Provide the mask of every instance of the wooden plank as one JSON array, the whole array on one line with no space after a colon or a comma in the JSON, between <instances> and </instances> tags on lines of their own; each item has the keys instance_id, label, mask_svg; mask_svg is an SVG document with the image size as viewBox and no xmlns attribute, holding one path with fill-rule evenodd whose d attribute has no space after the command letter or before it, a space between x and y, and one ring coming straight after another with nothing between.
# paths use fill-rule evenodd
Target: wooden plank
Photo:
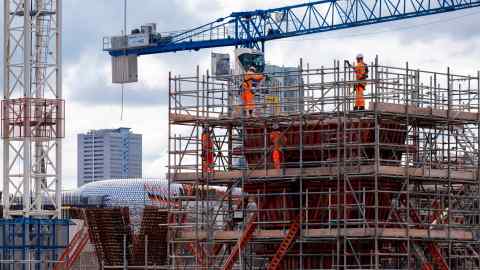
<instances>
[{"instance_id":1,"label":"wooden plank","mask_svg":"<svg viewBox=\"0 0 480 270\"><path fill-rule=\"evenodd\" d=\"M371 112L374 110L376 105L377 112L381 113L398 114L405 114L407 108L410 117L432 117L447 120L448 112L447 110L437 109L430 107L420 107L412 105L409 105L379 102L378 103L370 102L368 108ZM230 117L223 115L220 117L206 117L183 113L170 113L170 121L179 123L184 122L208 121L223 120L234 120L239 118L237 117ZM478 113L465 111L450 110L450 120L467 121L476 121L479 117ZM323 121L327 121L337 122L338 118L331 118Z\"/></svg>"},{"instance_id":2,"label":"wooden plank","mask_svg":"<svg viewBox=\"0 0 480 270\"><path fill-rule=\"evenodd\" d=\"M434 169L425 167L415 168L409 168L407 172L404 167L394 166L379 166L379 173L383 175L408 176L407 174L412 177L424 178L431 178L448 179L448 169ZM475 180L477 175L477 170L456 170L450 169L450 176L452 179L463 180Z\"/></svg>"},{"instance_id":3,"label":"wooden plank","mask_svg":"<svg viewBox=\"0 0 480 270\"><path fill-rule=\"evenodd\" d=\"M426 229L421 229L411 228L407 234L407 229L399 228L379 228L376 234L374 228L351 228L343 229L340 229L340 236L345 237L374 237L375 234L382 238L407 238L408 234L410 238L423 239L448 240L448 239L464 241L471 241L475 240L472 231L459 229L450 229L450 238L448 237L449 233L448 229L434 229L430 230ZM331 229L312 229L304 230L303 236L306 238L337 238L337 230L333 228ZM258 240L265 239L277 239L281 240L285 237L287 232L283 230L259 230L254 233L253 238ZM242 233L241 231L217 231L213 233L213 240L218 241L234 241L238 240ZM182 241L189 241L197 239L201 241L207 240L207 232L205 231L194 232L190 231L181 231L177 240Z\"/></svg>"},{"instance_id":4,"label":"wooden plank","mask_svg":"<svg viewBox=\"0 0 480 270\"><path fill-rule=\"evenodd\" d=\"M437 118L441 118L447 120L448 114L447 110L436 109L429 107L424 108L412 105L405 106L404 104L380 103L371 102L369 105L369 110L374 110L376 105L377 111L381 113L387 113L404 114L408 109L409 116L412 117L418 116L419 117L429 117L433 116ZM452 110L450 113L450 120L471 121L476 121L478 118L478 113L461 111L456 110Z\"/></svg>"},{"instance_id":5,"label":"wooden plank","mask_svg":"<svg viewBox=\"0 0 480 270\"><path fill-rule=\"evenodd\" d=\"M415 178L425 178L448 179L448 169L435 169L424 167L416 168L412 167L407 170L403 167L397 166L379 166L379 174L383 176L408 176ZM372 165L357 166L344 168L340 167L325 167L303 168L303 177L312 177L337 176L337 170L353 174L366 175L373 174L376 168ZM288 168L283 170L269 169L250 170L246 173L250 179L266 178L293 177L299 176L302 170L298 168ZM231 182L242 177L242 171L237 170L226 172L216 172L209 176L209 180L215 182ZM450 169L450 177L455 180L475 180L477 177L477 170L458 170ZM192 173L176 173L173 177L173 181L183 182L194 181L198 178L202 177L201 173L190 172Z\"/></svg>"},{"instance_id":6,"label":"wooden plank","mask_svg":"<svg viewBox=\"0 0 480 270\"><path fill-rule=\"evenodd\" d=\"M185 114L179 113L181 114L175 113L170 113L170 121L177 122L192 122L210 120L215 120L215 118L210 118L199 116L198 117L195 115Z\"/></svg>"}]
</instances>

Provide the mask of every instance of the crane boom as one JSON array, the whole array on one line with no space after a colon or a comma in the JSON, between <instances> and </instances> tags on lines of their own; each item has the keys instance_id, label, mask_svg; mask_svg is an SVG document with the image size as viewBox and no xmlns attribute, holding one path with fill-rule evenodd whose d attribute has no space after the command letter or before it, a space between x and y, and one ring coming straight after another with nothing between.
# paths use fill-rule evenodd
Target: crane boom
<instances>
[{"instance_id":1,"label":"crane boom","mask_svg":"<svg viewBox=\"0 0 480 270\"><path fill-rule=\"evenodd\" d=\"M103 49L113 56L136 55L136 56L216 47L235 46L263 49L263 44L267 41L355 27L448 12L480 6L480 0L324 0L276 8L243 12L235 12L228 16L189 30L163 34L156 33L155 29L148 31L138 30L127 36L110 37L104 38L104 44Z\"/></svg>"}]
</instances>

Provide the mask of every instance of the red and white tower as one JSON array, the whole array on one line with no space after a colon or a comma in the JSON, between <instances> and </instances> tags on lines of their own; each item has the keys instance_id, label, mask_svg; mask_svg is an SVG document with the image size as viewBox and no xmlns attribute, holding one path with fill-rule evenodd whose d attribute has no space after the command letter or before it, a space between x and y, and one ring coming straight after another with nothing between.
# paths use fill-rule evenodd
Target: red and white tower
<instances>
[{"instance_id":1,"label":"red and white tower","mask_svg":"<svg viewBox=\"0 0 480 270\"><path fill-rule=\"evenodd\" d=\"M61 0L4 0L4 96L2 102L2 136L4 141L3 156L3 217L21 216L43 218L59 218L61 213L62 155L62 139L64 135L64 103L62 99L61 38Z\"/></svg>"}]
</instances>

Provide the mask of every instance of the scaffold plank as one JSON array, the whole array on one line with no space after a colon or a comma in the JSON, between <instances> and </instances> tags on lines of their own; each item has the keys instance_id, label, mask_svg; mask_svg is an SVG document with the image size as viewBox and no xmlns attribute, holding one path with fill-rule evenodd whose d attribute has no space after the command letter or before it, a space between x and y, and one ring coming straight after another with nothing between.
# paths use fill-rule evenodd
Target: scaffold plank
<instances>
[{"instance_id":1,"label":"scaffold plank","mask_svg":"<svg viewBox=\"0 0 480 270\"><path fill-rule=\"evenodd\" d=\"M423 118L428 117L430 121L437 120L446 120L448 119L456 121L477 121L480 113L457 110L448 110L429 107L420 107L413 105L408 105L391 103L377 102L369 102L368 109L365 113L376 110L377 113L404 115L407 112L410 118ZM173 123L189 123L201 121L213 121L226 120L230 122L235 121L240 119L240 117L229 117L225 115L213 116L197 116L192 114L182 113L170 113L170 121ZM331 118L335 121L339 120L336 118ZM325 114L320 118L326 118Z\"/></svg>"},{"instance_id":2,"label":"scaffold plank","mask_svg":"<svg viewBox=\"0 0 480 270\"><path fill-rule=\"evenodd\" d=\"M338 234L343 237L372 237L376 236L384 238L405 238L409 237L415 239L440 240L447 240L472 241L476 240L473 232L469 230L459 229L434 229L430 230L426 229L409 229L409 230L401 228L380 228L376 230L373 228L342 228L339 232L334 228L330 229L312 229L304 230L303 236L306 238L336 238ZM253 239L259 240L264 239L284 239L287 233L285 230L257 230L253 235ZM217 231L213 233L213 240L218 241L235 241L239 239L242 234L242 231ZM198 240L200 241L207 240L207 231L201 231L196 232L188 231L182 231L177 238L178 241Z\"/></svg>"},{"instance_id":3,"label":"scaffold plank","mask_svg":"<svg viewBox=\"0 0 480 270\"><path fill-rule=\"evenodd\" d=\"M202 121L211 120L216 120L216 118L207 117L199 116L183 113L170 113L170 121L175 122L173 123L190 122Z\"/></svg>"},{"instance_id":4,"label":"scaffold plank","mask_svg":"<svg viewBox=\"0 0 480 270\"><path fill-rule=\"evenodd\" d=\"M475 112L471 112L455 110L448 111L448 110L437 109L430 107L420 107L412 105L396 104L391 103L371 102L368 109L373 111L375 108L377 112L383 113L404 114L408 112L409 117L433 117L446 120L449 116L450 120L464 121L475 121L479 118L479 114ZM431 122L434 119L430 119Z\"/></svg>"},{"instance_id":5,"label":"scaffold plank","mask_svg":"<svg viewBox=\"0 0 480 270\"><path fill-rule=\"evenodd\" d=\"M338 172L362 175L375 174L375 165L361 165L363 166L341 167L331 167L299 168L273 169L266 169L250 170L247 174L249 179L264 178L279 178L298 177L301 172L304 177L336 176ZM408 176L412 178L424 178L447 179L450 171L450 178L453 180L474 181L477 177L477 170L473 169L467 170L462 170L451 168L450 170L446 169L436 169L425 167L420 167L416 168L412 167L407 169L400 166L379 166L377 173L384 176L391 176L404 177ZM233 170L226 172L218 171L208 176L210 181L217 184L232 182L242 177L242 170ZM202 178L202 173L187 172L173 174L173 181L184 182L195 181Z\"/></svg>"}]
</instances>

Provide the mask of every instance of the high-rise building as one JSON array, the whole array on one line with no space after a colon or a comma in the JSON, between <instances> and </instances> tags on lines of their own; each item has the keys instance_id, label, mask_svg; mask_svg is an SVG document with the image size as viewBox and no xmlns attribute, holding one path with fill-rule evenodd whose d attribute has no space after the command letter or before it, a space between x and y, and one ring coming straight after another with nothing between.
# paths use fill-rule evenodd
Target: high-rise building
<instances>
[{"instance_id":1,"label":"high-rise building","mask_svg":"<svg viewBox=\"0 0 480 270\"><path fill-rule=\"evenodd\" d=\"M83 184L101 180L116 178L137 178L142 177L142 135L131 132L129 128L122 127L117 129L110 129L92 130L84 134L78 134L78 151L77 155L78 171L78 186L82 186Z\"/></svg>"}]
</instances>

